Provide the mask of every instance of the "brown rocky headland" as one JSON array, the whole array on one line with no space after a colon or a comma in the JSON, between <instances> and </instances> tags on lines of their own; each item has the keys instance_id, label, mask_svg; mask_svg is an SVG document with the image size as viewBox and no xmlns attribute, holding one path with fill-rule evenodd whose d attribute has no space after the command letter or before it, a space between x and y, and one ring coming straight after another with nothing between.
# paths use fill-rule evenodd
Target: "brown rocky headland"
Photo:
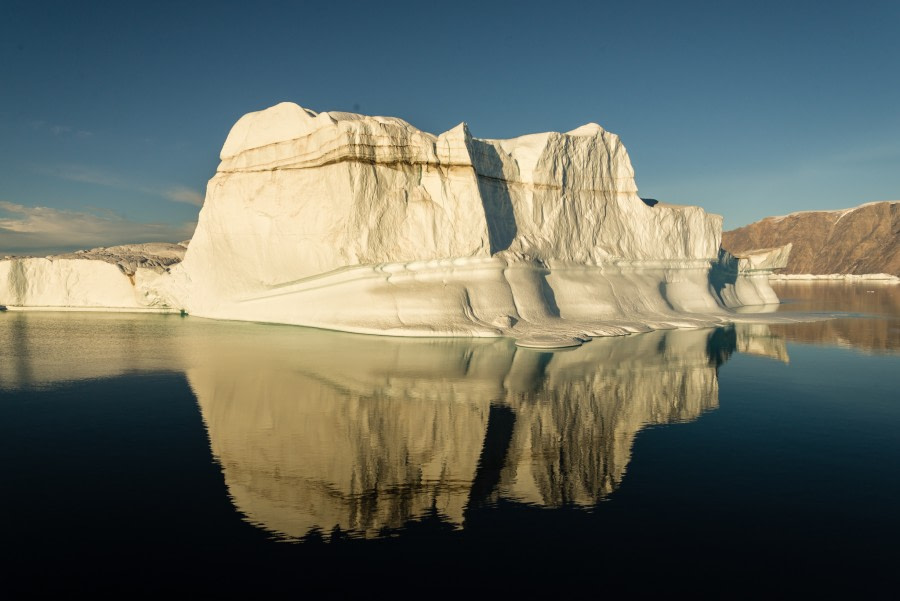
<instances>
[{"instance_id":1,"label":"brown rocky headland","mask_svg":"<svg viewBox=\"0 0 900 601\"><path fill-rule=\"evenodd\" d=\"M791 243L793 247L784 274L851 274L855 275L874 274L887 274L900 277L900 201L884 201L864 204L854 208L840 210L796 212L785 216L769 217L743 227L723 233L722 244L723 248L737 255L752 249L776 247Z\"/></svg>"}]
</instances>

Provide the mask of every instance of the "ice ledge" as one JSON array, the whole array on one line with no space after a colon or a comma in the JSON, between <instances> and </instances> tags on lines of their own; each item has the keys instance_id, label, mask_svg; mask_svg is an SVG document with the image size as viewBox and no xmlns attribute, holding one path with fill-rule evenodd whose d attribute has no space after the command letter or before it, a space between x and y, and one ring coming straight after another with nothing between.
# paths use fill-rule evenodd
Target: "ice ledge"
<instances>
[{"instance_id":1,"label":"ice ledge","mask_svg":"<svg viewBox=\"0 0 900 601\"><path fill-rule=\"evenodd\" d=\"M719 259L710 274L710 280L722 304L729 308L758 305L774 305L779 303L779 299L768 283L770 277L776 269L783 269L787 264L792 246L788 244L784 246L746 251L737 256L721 248L719 254Z\"/></svg>"},{"instance_id":2,"label":"ice ledge","mask_svg":"<svg viewBox=\"0 0 900 601\"><path fill-rule=\"evenodd\" d=\"M734 314L729 307L778 303L763 277L723 271L709 261L618 261L596 266L555 260L549 263L509 261L497 257L465 258L349 266L318 275L254 290L233 298L208 298L190 308L193 315L210 318L290 324L361 333L397 336L511 337L521 346L540 349L579 346L595 337L616 336L661 329L710 327L738 321L776 321L780 318ZM19 259L0 262L0 302L15 310L81 310L92 311L185 312L190 284L179 264L163 275L142 268L130 279L115 264L89 259Z\"/></svg>"},{"instance_id":3,"label":"ice ledge","mask_svg":"<svg viewBox=\"0 0 900 601\"><path fill-rule=\"evenodd\" d=\"M789 243L783 246L751 250L740 253L732 253L723 249L719 256L719 267L727 271L733 271L743 274L772 274L774 270L786 268L792 247Z\"/></svg>"}]
</instances>

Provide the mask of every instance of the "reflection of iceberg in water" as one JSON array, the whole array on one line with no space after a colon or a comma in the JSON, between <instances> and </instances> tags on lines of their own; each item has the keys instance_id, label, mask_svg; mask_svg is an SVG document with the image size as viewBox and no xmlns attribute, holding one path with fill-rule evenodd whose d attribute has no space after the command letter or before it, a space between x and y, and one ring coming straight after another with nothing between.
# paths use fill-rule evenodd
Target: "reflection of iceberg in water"
<instances>
[{"instance_id":1,"label":"reflection of iceberg in water","mask_svg":"<svg viewBox=\"0 0 900 601\"><path fill-rule=\"evenodd\" d=\"M690 420L718 404L717 366L734 350L734 330L661 331L618 339L599 339L574 351L550 354L518 349L506 340L393 340L320 332L291 333L291 343L273 345L268 335L235 349L213 342L186 349L189 381L198 398L215 455L221 463L233 501L249 520L282 536L301 537L315 527L327 532L335 527L370 537L436 510L446 520L461 526L466 509L503 498L547 506L568 504L591 505L615 489L623 477L635 435L644 425Z\"/></svg>"},{"instance_id":2,"label":"reflection of iceberg in water","mask_svg":"<svg viewBox=\"0 0 900 601\"><path fill-rule=\"evenodd\" d=\"M850 282L801 282L777 283L778 294L790 301L779 308L781 314L788 315L793 311L815 311L828 312L839 318L805 323L791 323L771 324L771 330L774 335L783 337L792 342L835 345L873 353L894 353L900 350L900 323L896 316L900 314L900 285L880 283L876 281L854 283ZM857 317L846 317L846 311L853 312Z\"/></svg>"},{"instance_id":3,"label":"reflection of iceberg in water","mask_svg":"<svg viewBox=\"0 0 900 601\"><path fill-rule=\"evenodd\" d=\"M213 452L220 461L235 505L252 521L271 530L297 537L316 525L372 534L383 526L394 525L435 505L440 512L453 517L459 517L474 473L487 420L488 402L473 402L466 394L454 395L452 377L464 378L464 365L449 365L431 381L411 372L400 374L389 371L392 357L380 355L376 346L368 356L352 354L352 340L344 350L350 353L344 357L296 356L296 366L256 352L248 354L245 362L189 369L188 379L196 394L210 435ZM440 378L446 378L447 399L435 398ZM371 376L368 386L349 373L359 369ZM362 365L359 359L373 359L375 364Z\"/></svg>"},{"instance_id":4,"label":"reflection of iceberg in water","mask_svg":"<svg viewBox=\"0 0 900 601\"><path fill-rule=\"evenodd\" d=\"M736 350L741 353L771 358L789 364L789 356L784 338L773 333L768 324L754 324L735 324L736 340Z\"/></svg>"},{"instance_id":5,"label":"reflection of iceberg in water","mask_svg":"<svg viewBox=\"0 0 900 601\"><path fill-rule=\"evenodd\" d=\"M618 486L628 465L635 435L644 425L690 420L718 403L716 368L735 350L787 361L784 340L804 340L801 334L832 343L837 332L857 346L897 349L897 319L843 319L802 326L738 324L729 329L660 331L616 339L597 339L574 351L549 353L518 349L505 339L388 339L284 327L185 319L175 316L20 313L1 315L0 359L0 390L61 385L76 380L118 377L132 372L185 372L197 396L216 458L220 461L234 504L252 521L280 536L299 537L315 526L326 532L335 526L370 537L433 511L452 524L462 525L468 509L503 500L547 506L591 505ZM894 303L898 293L842 288L861 308L876 315L881 303ZM824 304L828 295L809 292L811 299ZM799 302L784 308L805 309Z\"/></svg>"},{"instance_id":6,"label":"reflection of iceberg in water","mask_svg":"<svg viewBox=\"0 0 900 601\"><path fill-rule=\"evenodd\" d=\"M3 312L0 324L0 389L12 389L27 386L45 386L70 381L112 377L131 372L165 371L180 368L172 362L180 341L160 333L171 333L173 324L181 323L181 318L173 315L149 315L116 313L36 312Z\"/></svg>"},{"instance_id":7,"label":"reflection of iceberg in water","mask_svg":"<svg viewBox=\"0 0 900 601\"><path fill-rule=\"evenodd\" d=\"M693 420L718 404L718 384L716 370L720 349L727 355L734 348L730 330L711 331L707 330L657 333L620 340L598 340L588 345L587 352L555 355L546 368L540 384L530 391L509 390L507 401L516 413L517 425L499 489L501 496L545 506L558 506L566 504L591 505L614 490L621 481L628 463L635 435L643 426Z\"/></svg>"}]
</instances>

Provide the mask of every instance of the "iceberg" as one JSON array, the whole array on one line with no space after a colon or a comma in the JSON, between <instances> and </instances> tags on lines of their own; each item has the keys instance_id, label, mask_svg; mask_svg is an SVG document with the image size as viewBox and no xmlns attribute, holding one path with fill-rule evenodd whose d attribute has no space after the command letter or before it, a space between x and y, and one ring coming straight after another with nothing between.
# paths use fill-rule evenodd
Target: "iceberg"
<instances>
[{"instance_id":1,"label":"iceberg","mask_svg":"<svg viewBox=\"0 0 900 601\"><path fill-rule=\"evenodd\" d=\"M548 132L501 140L474 138L465 123L437 136L421 131L401 119L340 112L315 112L292 103L284 103L244 116L234 125L222 148L218 170L210 181L194 235L182 261L151 269L139 266L131 274L107 261L24 259L0 260L0 302L10 306L127 307L182 311L200 317L300 325L362 333L407 336L513 337L521 346L546 347L576 346L593 337L679 327L702 327L735 320L734 307L778 302L764 275L776 269L780 260L756 261L752 270L738 269L719 258L723 219L698 207L645 202L638 196L631 161L619 137L592 123L565 133Z\"/></svg>"},{"instance_id":2,"label":"iceberg","mask_svg":"<svg viewBox=\"0 0 900 601\"><path fill-rule=\"evenodd\" d=\"M773 305L779 303L778 297L768 282L775 271L782 269L786 266L793 245L789 243L784 246L752 250L737 255L723 249L719 253L719 261L712 272L711 278L719 297L727 306L735 308L747 305Z\"/></svg>"},{"instance_id":3,"label":"iceberg","mask_svg":"<svg viewBox=\"0 0 900 601\"><path fill-rule=\"evenodd\" d=\"M76 308L83 310L170 311L175 309L159 297L157 291L170 266L183 260L188 242L176 243L149 243L97 248L90 250L44 257L8 257L0 261L0 304L10 308L49 309Z\"/></svg>"}]
</instances>

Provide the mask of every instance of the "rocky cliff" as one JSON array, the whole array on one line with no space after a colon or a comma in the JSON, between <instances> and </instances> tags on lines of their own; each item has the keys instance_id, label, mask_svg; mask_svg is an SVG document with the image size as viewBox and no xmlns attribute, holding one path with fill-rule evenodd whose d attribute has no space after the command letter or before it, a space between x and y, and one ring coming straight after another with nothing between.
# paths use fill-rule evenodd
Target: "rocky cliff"
<instances>
[{"instance_id":1,"label":"rocky cliff","mask_svg":"<svg viewBox=\"0 0 900 601\"><path fill-rule=\"evenodd\" d=\"M777 217L769 217L744 227L723 233L722 248L737 254L753 249L793 244L784 274L886 274L900 276L900 201L870 203L849 209L830 211L805 211Z\"/></svg>"}]
</instances>

